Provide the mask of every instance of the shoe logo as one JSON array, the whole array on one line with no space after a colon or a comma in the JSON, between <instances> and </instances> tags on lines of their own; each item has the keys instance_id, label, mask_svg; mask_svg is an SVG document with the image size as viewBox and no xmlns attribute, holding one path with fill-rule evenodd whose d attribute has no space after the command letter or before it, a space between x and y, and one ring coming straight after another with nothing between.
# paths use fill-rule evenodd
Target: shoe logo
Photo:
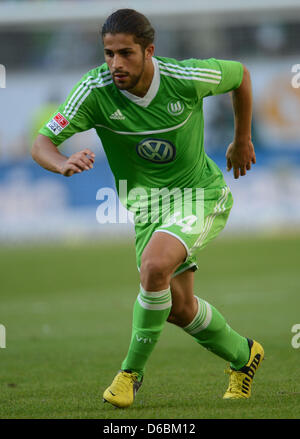
<instances>
[{"instance_id":1,"label":"shoe logo","mask_svg":"<svg viewBox=\"0 0 300 439\"><path fill-rule=\"evenodd\" d=\"M184 110L184 104L180 101L171 101L170 103L169 101L167 108L169 113L176 116L182 114L182 113Z\"/></svg>"},{"instance_id":2,"label":"shoe logo","mask_svg":"<svg viewBox=\"0 0 300 439\"><path fill-rule=\"evenodd\" d=\"M247 373L248 376L253 379L253 377L259 364L261 356L260 354L256 354L256 355L253 360L251 364Z\"/></svg>"},{"instance_id":3,"label":"shoe logo","mask_svg":"<svg viewBox=\"0 0 300 439\"><path fill-rule=\"evenodd\" d=\"M114 396L116 396L116 394L115 394L109 390L110 393Z\"/></svg>"},{"instance_id":4,"label":"shoe logo","mask_svg":"<svg viewBox=\"0 0 300 439\"><path fill-rule=\"evenodd\" d=\"M109 119L120 120L124 120L125 118L125 117L118 108L114 113L109 116L111 118Z\"/></svg>"}]
</instances>

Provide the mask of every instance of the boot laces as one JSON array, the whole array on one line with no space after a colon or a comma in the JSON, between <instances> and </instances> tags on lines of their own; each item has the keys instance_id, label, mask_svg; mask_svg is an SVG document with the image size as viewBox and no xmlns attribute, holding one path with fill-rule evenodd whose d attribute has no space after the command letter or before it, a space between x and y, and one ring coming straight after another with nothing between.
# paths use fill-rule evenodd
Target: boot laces
<instances>
[{"instance_id":1,"label":"boot laces","mask_svg":"<svg viewBox=\"0 0 300 439\"><path fill-rule=\"evenodd\" d=\"M138 379L138 375L136 372L130 373L126 373L128 372L121 371L116 377L113 384L117 386L118 388L119 389L126 392L126 391L130 390L132 384L133 385Z\"/></svg>"},{"instance_id":2,"label":"boot laces","mask_svg":"<svg viewBox=\"0 0 300 439\"><path fill-rule=\"evenodd\" d=\"M225 370L225 373L230 375L230 379L229 386L227 390L229 392L235 393L239 393L243 384L244 376L244 374L240 372L232 370L233 369L229 369Z\"/></svg>"}]
</instances>

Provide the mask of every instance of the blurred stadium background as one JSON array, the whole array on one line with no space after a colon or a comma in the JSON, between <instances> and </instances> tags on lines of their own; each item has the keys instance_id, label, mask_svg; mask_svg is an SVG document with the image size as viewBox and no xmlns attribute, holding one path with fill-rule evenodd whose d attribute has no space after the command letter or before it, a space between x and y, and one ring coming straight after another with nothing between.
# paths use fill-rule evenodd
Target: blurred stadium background
<instances>
[{"instance_id":1,"label":"blurred stadium background","mask_svg":"<svg viewBox=\"0 0 300 439\"><path fill-rule=\"evenodd\" d=\"M253 137L257 155L257 164L247 177L236 181L224 171L236 201L226 232L247 232L272 229L286 231L300 226L300 88L292 88L292 67L299 63L300 6L298 1L256 0L250 3L233 0L225 3L221 1L152 1L98 1L0 1L0 63L6 67L6 88L0 91L0 241L19 243L26 240L68 239L93 236L93 240L107 237L112 227L97 224L96 211L99 204L96 195L98 188L114 186L100 143L93 131L77 135L65 143L63 150L67 154L84 147L90 147L96 152L97 162L93 171L67 179L40 169L30 158L30 148L39 128L64 99L83 73L103 62L102 47L98 32L105 17L120 7L133 7L148 15L157 31L156 54L182 59L190 57L207 58L211 57L238 60L248 65L252 75L254 102ZM233 133L233 119L229 94L205 99L205 145L207 153L225 170L225 152ZM114 236L130 235L131 226L119 225L112 228Z\"/></svg>"},{"instance_id":2,"label":"blurred stadium background","mask_svg":"<svg viewBox=\"0 0 300 439\"><path fill-rule=\"evenodd\" d=\"M0 321L7 328L7 349L0 349L0 417L101 417L105 418L256 417L299 417L299 351L291 347L291 327L299 322L300 172L300 91L297 70L300 66L299 40L300 30L300 0L226 0L95 1L53 0L18 1L0 0L0 63L6 67L6 88L0 88ZM128 347L132 306L137 293L138 275L135 269L133 224L99 224L96 219L97 191L103 187L115 187L99 140L93 131L76 135L63 145L62 149L67 155L88 146L97 154L94 170L68 178L44 170L31 160L30 149L39 128L51 115L83 74L104 61L99 33L104 20L112 11L125 7L135 8L149 17L157 32L155 54L182 59L191 57L231 59L243 62L251 71L254 100L253 139L258 162L247 175L235 181L226 171L225 151L233 136L233 119L229 94L205 99L205 149L221 168L234 194L235 204L225 231L203 254L195 289L220 310L237 330L255 337L265 345L268 360L257 377L260 383L247 407L240 403L225 406L220 398L228 381L222 381L223 362L207 352L195 356L197 347L172 325L167 326L149 364L160 374L150 374L132 410L120 412L94 402L112 378Z\"/></svg>"}]
</instances>

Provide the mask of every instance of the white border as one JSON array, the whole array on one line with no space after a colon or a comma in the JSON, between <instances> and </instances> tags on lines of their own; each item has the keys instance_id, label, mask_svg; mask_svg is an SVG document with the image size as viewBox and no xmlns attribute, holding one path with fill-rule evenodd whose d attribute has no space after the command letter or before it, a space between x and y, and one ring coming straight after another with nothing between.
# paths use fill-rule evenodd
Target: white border
<instances>
[{"instance_id":1,"label":"white border","mask_svg":"<svg viewBox=\"0 0 300 439\"><path fill-rule=\"evenodd\" d=\"M142 98L131 93L126 90L119 90L124 96L134 103L142 107L148 107L153 100L156 96L158 92L160 85L160 70L158 65L158 61L154 58L152 56L152 60L154 68L154 75L150 86L145 96L143 97Z\"/></svg>"}]
</instances>

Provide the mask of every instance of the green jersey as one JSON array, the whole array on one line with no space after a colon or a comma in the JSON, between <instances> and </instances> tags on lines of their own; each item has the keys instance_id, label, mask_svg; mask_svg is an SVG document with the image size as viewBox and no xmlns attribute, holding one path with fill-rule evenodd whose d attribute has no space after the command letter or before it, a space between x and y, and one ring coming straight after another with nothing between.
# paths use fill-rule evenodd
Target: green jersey
<instances>
[{"instance_id":1,"label":"green jersey","mask_svg":"<svg viewBox=\"0 0 300 439\"><path fill-rule=\"evenodd\" d=\"M55 145L59 145L73 134L94 128L101 140L118 189L120 180L126 180L128 192L134 188L144 188L147 192L152 188L205 188L212 184L217 186L224 185L223 176L217 166L205 153L203 145L204 141L203 98L209 96L228 92L240 86L243 75L243 67L240 62L219 60L213 58L204 60L194 59L179 61L164 57L153 57L154 75L150 88L144 97L140 98L116 87L106 63L88 72L75 86L66 100L58 109L49 122L39 132L49 137Z\"/></svg>"}]
</instances>

